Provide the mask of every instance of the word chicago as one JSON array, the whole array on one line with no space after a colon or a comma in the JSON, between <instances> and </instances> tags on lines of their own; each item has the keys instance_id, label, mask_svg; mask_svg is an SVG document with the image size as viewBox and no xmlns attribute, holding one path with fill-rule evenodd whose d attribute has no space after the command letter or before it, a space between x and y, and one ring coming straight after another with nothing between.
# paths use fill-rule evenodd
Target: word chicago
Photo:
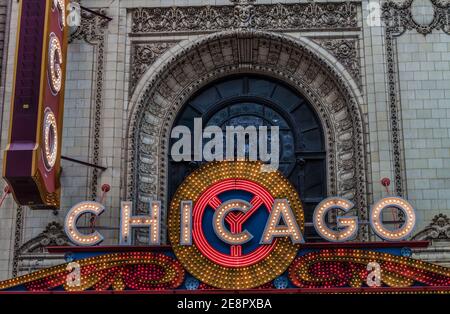
<instances>
[{"instance_id":1,"label":"word chicago","mask_svg":"<svg viewBox=\"0 0 450 314\"><path fill-rule=\"evenodd\" d=\"M400 197L390 196L380 200L371 207L369 225L379 237L388 241L398 241L407 238L412 232L416 223L415 211L408 201ZM345 215L353 209L354 204L348 200L338 197L331 197L325 199L317 205L313 214L313 224L318 234L326 240L337 242L349 241L356 237L360 222L356 216ZM300 227L287 199L276 199L273 203L262 235L260 239L260 244L271 244L275 238L288 237L294 243L303 243L304 239ZM147 228L150 234L149 245L160 245L161 218L161 201L151 201L149 215L132 216L132 202L121 202L120 245L132 245L131 231L136 228ZM252 204L238 199L233 199L223 203L215 209L212 221L214 232L221 241L235 245L243 245L255 236L245 229L237 233L232 233L225 224L225 218L232 212L239 211L244 213L251 210ZM96 216L101 215L105 209L102 204L92 201L86 201L77 204L70 209L65 220L65 231L72 242L81 246L93 246L103 241L103 236L96 230L88 234L81 232L77 227L77 221L82 215L90 213ZM180 245L192 245L192 219L193 201L186 200L180 203ZM396 208L403 212L405 219L404 223L394 229L387 227L383 222L383 209ZM334 208L345 214L336 218L337 228L331 228L326 221L327 214Z\"/></svg>"}]
</instances>

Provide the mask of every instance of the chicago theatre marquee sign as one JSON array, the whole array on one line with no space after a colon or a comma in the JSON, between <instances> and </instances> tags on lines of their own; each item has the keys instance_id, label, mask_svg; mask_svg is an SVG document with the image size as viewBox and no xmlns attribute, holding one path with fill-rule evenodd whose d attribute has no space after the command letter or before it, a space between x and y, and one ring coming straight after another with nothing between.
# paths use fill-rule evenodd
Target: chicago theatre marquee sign
<instances>
[{"instance_id":1,"label":"chicago theatre marquee sign","mask_svg":"<svg viewBox=\"0 0 450 314\"><path fill-rule=\"evenodd\" d=\"M86 214L100 216L106 209L100 202L88 201L74 205L65 216L65 231L74 246L48 248L49 253L64 253L66 263L0 282L1 293L13 293L19 291L76 292L89 291L141 291L167 293L219 290L271 292L275 291L307 293L409 293L450 292L450 269L411 258L412 248L427 246L427 242L405 241L414 229L416 217L413 207L407 200L393 196L376 201L371 208L369 221L359 221L358 217L350 215L357 210L351 201L338 197L328 197L317 204L312 217L312 225L324 242L304 242L305 221L301 197L288 180L278 171L261 171L262 163L255 161L224 161L205 164L187 177L178 189L170 202L167 221L162 221L160 200L151 201L149 215L134 216L132 202L126 201L121 203L120 238L117 246L100 246L103 238L100 230L80 231L76 222ZM67 31L65 24L65 8L68 1L22 0L16 64L16 73L9 142L5 155L4 176L12 188L16 202L33 208L59 208L59 171ZM383 210L395 208L402 212L405 220L400 226L388 227L382 222ZM382 242L355 242L361 224L368 224ZM133 246L134 233L145 228L148 235L148 246ZM170 245L160 244L161 229L167 223ZM337 212L336 227L332 227L328 218Z\"/></svg>"},{"instance_id":2,"label":"chicago theatre marquee sign","mask_svg":"<svg viewBox=\"0 0 450 314\"><path fill-rule=\"evenodd\" d=\"M168 222L170 246L160 245L161 215L161 202L151 201L149 216L133 216L131 202L121 202L120 242L118 246L97 246L103 239L99 231L79 232L76 222L83 214L101 215L105 208L98 202L88 201L77 204L70 209L65 219L65 229L70 240L77 246L48 248L50 253L65 253L67 263L1 282L0 289L7 293L17 291L79 292L88 290L101 291L141 291L164 293L223 290L268 292L276 290L304 293L422 293L450 291L450 269L411 258L411 248L426 246L427 242L413 242L403 241L414 228L416 216L411 204L399 197L386 197L375 203L370 210L370 227L384 242L354 242L360 222L357 217L348 216L354 205L346 199L335 197L326 198L316 206L313 217L315 231L327 242L304 243L303 233L305 225L301 199L289 181L279 171L261 172L261 162L239 161L210 162L189 175L178 189L170 204ZM384 209L395 207L403 212L406 219L402 225L394 229L385 226L381 218ZM132 246L132 231L144 228L148 230L148 246ZM338 228L331 228L326 219L330 211L338 209L342 215L336 218Z\"/></svg>"}]
</instances>

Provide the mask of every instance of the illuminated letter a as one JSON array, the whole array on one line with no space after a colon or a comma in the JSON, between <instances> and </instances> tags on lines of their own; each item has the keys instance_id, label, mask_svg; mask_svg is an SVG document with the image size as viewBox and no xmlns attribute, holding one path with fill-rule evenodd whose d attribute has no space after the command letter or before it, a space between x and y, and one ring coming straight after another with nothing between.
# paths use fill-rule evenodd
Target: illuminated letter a
<instances>
[{"instance_id":1,"label":"illuminated letter a","mask_svg":"<svg viewBox=\"0 0 450 314\"><path fill-rule=\"evenodd\" d=\"M282 237L290 237L293 243L305 243L300 229L298 225L295 217L286 199L276 199L273 204L271 212L266 224L260 243L263 244L272 244L273 238ZM281 219L283 220L284 224L281 224Z\"/></svg>"}]
</instances>

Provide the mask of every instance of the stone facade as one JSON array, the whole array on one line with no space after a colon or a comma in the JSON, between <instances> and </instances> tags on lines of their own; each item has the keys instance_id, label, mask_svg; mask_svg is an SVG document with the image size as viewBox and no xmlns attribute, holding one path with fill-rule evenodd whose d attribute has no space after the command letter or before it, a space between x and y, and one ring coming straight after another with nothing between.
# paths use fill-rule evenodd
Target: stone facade
<instances>
[{"instance_id":1,"label":"stone facade","mask_svg":"<svg viewBox=\"0 0 450 314\"><path fill-rule=\"evenodd\" d=\"M278 1L262 0L197 0L175 1L143 0L81 0L82 5L108 16L111 20L83 11L82 25L72 35L69 47L62 155L106 167L105 171L62 160L62 208L57 212L37 211L15 206L10 196L3 204L0 213L0 280L62 261L62 256L48 257L43 247L49 243L60 245L67 241L58 229L68 209L78 201L102 198L101 184L108 183L112 187L104 199L106 210L96 222L105 238L105 244L117 244L120 200L133 200L136 212L145 212L145 202L158 197L165 207L167 200L167 164L168 136L178 110L193 93L215 79L238 73L259 73L282 80L306 97L318 114L324 128L327 146L328 193L353 199L357 215L363 220L367 219L368 206L387 194L380 181L384 177L392 178L391 191L409 199L419 214L415 238L433 241L431 249L414 252L420 258L444 264L450 260L449 226L450 200L450 45L448 4L437 0L406 0L393 2L361 0L313 2L301 0ZM2 113L1 146L5 146L8 130L15 43L15 30L17 26L17 2L13 1L4 16L0 0L0 42L5 37L2 70L2 96L5 100ZM369 230L361 229L359 240L376 240ZM163 227L162 240L167 239Z\"/></svg>"}]
</instances>

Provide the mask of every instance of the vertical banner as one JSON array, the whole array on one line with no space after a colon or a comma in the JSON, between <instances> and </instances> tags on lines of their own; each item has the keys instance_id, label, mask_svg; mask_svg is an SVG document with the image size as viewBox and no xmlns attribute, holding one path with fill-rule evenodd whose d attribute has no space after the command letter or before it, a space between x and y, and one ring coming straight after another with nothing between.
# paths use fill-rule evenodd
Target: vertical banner
<instances>
[{"instance_id":1,"label":"vertical banner","mask_svg":"<svg viewBox=\"0 0 450 314\"><path fill-rule=\"evenodd\" d=\"M3 176L12 188L14 197L18 204L29 206L35 209L55 209L59 207L60 199L60 165L62 130L64 97L64 87L68 33L66 25L66 6L69 0L20 0L20 5L14 77L13 95L11 103L11 109L8 144L4 155Z\"/></svg>"}]
</instances>

